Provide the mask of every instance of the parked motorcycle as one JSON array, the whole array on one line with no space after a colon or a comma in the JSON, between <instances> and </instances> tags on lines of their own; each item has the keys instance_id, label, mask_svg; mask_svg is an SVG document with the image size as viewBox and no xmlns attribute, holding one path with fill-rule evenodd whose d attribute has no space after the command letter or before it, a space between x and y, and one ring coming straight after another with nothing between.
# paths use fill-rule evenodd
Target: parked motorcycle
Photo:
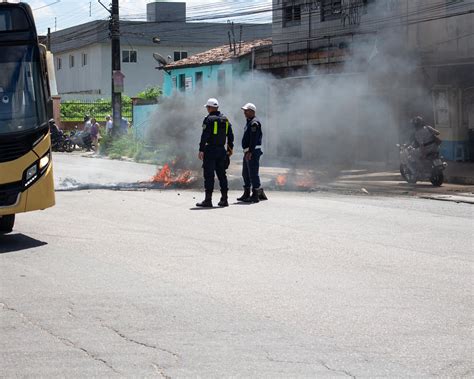
<instances>
[{"instance_id":1,"label":"parked motorcycle","mask_svg":"<svg viewBox=\"0 0 474 379\"><path fill-rule=\"evenodd\" d=\"M52 151L57 152L72 152L74 149L73 144L68 136L63 134L64 133L52 133L51 135L51 139Z\"/></svg>"},{"instance_id":2,"label":"parked motorcycle","mask_svg":"<svg viewBox=\"0 0 474 379\"><path fill-rule=\"evenodd\" d=\"M421 160L416 157L415 150L412 145L402 144L404 145L397 144L397 146L400 150L400 172L405 181L411 184L415 184L417 181L428 180L432 183L432 185L437 187L442 185L444 181L444 174L443 172L448 165L438 153L434 153Z\"/></svg>"},{"instance_id":3,"label":"parked motorcycle","mask_svg":"<svg viewBox=\"0 0 474 379\"><path fill-rule=\"evenodd\" d=\"M90 152L93 148L92 143L92 138L90 133L86 131L82 131L76 132L77 131L72 131L69 137L74 149L77 145L80 149L84 149Z\"/></svg>"}]
</instances>

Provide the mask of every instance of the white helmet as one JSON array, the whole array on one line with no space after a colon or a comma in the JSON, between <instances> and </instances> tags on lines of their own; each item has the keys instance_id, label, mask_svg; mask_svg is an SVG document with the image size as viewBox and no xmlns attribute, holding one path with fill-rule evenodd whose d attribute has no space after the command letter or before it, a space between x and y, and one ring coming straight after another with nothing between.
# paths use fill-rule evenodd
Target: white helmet
<instances>
[{"instance_id":1,"label":"white helmet","mask_svg":"<svg viewBox=\"0 0 474 379\"><path fill-rule=\"evenodd\" d=\"M241 109L246 110L251 110L255 112L256 112L257 108L256 107L253 103L248 103L244 105Z\"/></svg>"},{"instance_id":2,"label":"white helmet","mask_svg":"<svg viewBox=\"0 0 474 379\"><path fill-rule=\"evenodd\" d=\"M215 98L210 98L204 106L205 107L212 107L217 108L219 107L219 103L217 99Z\"/></svg>"}]
</instances>

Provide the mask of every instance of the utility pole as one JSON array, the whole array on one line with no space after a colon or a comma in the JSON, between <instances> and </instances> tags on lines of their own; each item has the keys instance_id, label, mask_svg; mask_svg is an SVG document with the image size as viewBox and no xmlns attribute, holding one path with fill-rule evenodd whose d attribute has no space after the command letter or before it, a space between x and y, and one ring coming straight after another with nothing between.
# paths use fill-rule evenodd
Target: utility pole
<instances>
[{"instance_id":1,"label":"utility pole","mask_svg":"<svg viewBox=\"0 0 474 379\"><path fill-rule=\"evenodd\" d=\"M120 130L122 114L122 98L121 94L123 91L123 76L121 72L121 59L120 36L119 13L119 0L112 0L111 19L110 23L111 41L112 48L111 53L112 70L111 74L112 84L112 101L113 123L112 135L118 135Z\"/></svg>"},{"instance_id":2,"label":"utility pole","mask_svg":"<svg viewBox=\"0 0 474 379\"><path fill-rule=\"evenodd\" d=\"M47 32L47 50L50 51L51 51L51 29L52 28L48 27Z\"/></svg>"}]
</instances>

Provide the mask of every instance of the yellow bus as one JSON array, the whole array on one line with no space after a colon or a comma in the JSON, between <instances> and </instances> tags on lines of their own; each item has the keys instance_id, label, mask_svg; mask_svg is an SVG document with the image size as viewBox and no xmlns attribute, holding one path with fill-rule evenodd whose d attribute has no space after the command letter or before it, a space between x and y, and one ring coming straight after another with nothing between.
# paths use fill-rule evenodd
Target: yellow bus
<instances>
[{"instance_id":1,"label":"yellow bus","mask_svg":"<svg viewBox=\"0 0 474 379\"><path fill-rule=\"evenodd\" d=\"M12 232L16 214L26 212L45 209L54 205L55 201L51 151L51 144L48 121L52 116L52 101L47 68L47 52L45 47L39 43L31 8L26 3L11 3L1 2L0 7L0 234Z\"/></svg>"}]
</instances>

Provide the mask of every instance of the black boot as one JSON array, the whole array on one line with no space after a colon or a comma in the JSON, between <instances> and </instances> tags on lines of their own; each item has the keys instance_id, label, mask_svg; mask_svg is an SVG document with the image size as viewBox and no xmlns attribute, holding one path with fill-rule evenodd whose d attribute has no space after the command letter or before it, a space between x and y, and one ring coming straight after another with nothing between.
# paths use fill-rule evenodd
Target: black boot
<instances>
[{"instance_id":1,"label":"black boot","mask_svg":"<svg viewBox=\"0 0 474 379\"><path fill-rule=\"evenodd\" d=\"M205 194L205 199L203 202L199 203L196 204L197 207L211 208L213 207L212 200L212 191L206 191Z\"/></svg>"},{"instance_id":2,"label":"black boot","mask_svg":"<svg viewBox=\"0 0 474 379\"><path fill-rule=\"evenodd\" d=\"M262 188L261 187L258 191L259 195L259 200L268 200L268 199Z\"/></svg>"},{"instance_id":3,"label":"black boot","mask_svg":"<svg viewBox=\"0 0 474 379\"><path fill-rule=\"evenodd\" d=\"M251 197L250 197L243 201L245 202L248 203L259 203L259 189L254 189L253 188Z\"/></svg>"},{"instance_id":4,"label":"black boot","mask_svg":"<svg viewBox=\"0 0 474 379\"><path fill-rule=\"evenodd\" d=\"M226 190L221 190L221 198L218 204L219 207L227 207L229 206L228 201L228 191Z\"/></svg>"},{"instance_id":5,"label":"black boot","mask_svg":"<svg viewBox=\"0 0 474 379\"><path fill-rule=\"evenodd\" d=\"M244 187L244 192L242 196L238 198L237 197L237 201L241 201L245 202L246 200L250 198L250 188L248 188Z\"/></svg>"}]
</instances>

